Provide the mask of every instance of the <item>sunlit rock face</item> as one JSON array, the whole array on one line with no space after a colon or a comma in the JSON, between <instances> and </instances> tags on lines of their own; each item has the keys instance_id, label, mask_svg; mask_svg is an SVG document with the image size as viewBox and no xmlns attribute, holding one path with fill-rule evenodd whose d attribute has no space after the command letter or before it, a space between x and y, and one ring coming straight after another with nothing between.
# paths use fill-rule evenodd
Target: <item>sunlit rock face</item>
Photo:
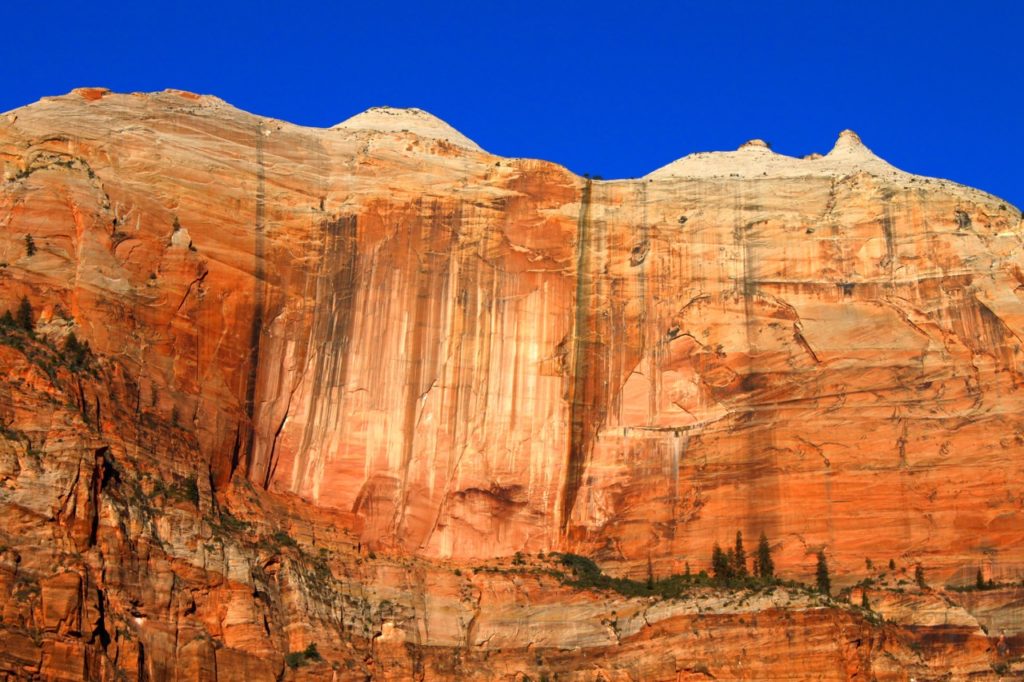
<instances>
[{"instance_id":1,"label":"sunlit rock face","mask_svg":"<svg viewBox=\"0 0 1024 682\"><path fill-rule=\"evenodd\" d=\"M103 371L94 380L64 382L33 372L14 348L1 347L11 368L0 416L33 445L6 445L0 470L26 539L55 523L68 531L66 551L96 551L118 514L103 507L104 461L128 462L153 476L196 475L201 505L168 532L194 534L218 498L241 485L350 536L356 551L461 563L522 552L569 551L593 557L610 570L636 576L706 569L712 543L767 533L781 573L807 579L823 548L839 581L856 582L867 560L924 566L935 581L972 582L977 570L1015 580L1024 566L1024 412L1019 388L1024 318L1020 211L997 198L950 182L909 175L880 160L847 130L828 154L799 159L778 155L757 139L732 152L692 154L636 180L590 181L544 161L495 157L426 111L375 108L328 129L306 128L242 112L213 97L177 92L123 95L87 88L0 115L0 311L30 300L40 335L59 344L70 331L89 343ZM75 597L97 581L85 568L48 586L49 604L88 602ZM263 625L250 613L233 646L259 657ZM250 609L255 602L224 587L197 608ZM227 577L235 569L196 555L199 539L175 559ZM56 473L28 477L27 452L45 451ZM197 649L188 660L192 670L215 668L215 653ZM135 556L127 529L112 552ZM56 606L54 630L72 627ZM834 625L813 622L824 642ZM144 569L128 582L148 584Z\"/></svg>"}]
</instances>

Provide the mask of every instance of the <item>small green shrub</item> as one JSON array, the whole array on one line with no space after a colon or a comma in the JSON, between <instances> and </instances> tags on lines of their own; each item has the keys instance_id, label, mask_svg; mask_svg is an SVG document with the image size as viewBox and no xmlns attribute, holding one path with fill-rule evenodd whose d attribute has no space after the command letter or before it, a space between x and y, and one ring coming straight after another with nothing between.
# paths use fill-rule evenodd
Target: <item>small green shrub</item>
<instances>
[{"instance_id":1,"label":"small green shrub","mask_svg":"<svg viewBox=\"0 0 1024 682\"><path fill-rule=\"evenodd\" d=\"M186 501L194 505L198 505L200 497L198 486L195 476L190 477L182 478L175 477L173 482L167 483L159 479L154 482L153 487L153 496L161 496L169 500Z\"/></svg>"},{"instance_id":2,"label":"small green shrub","mask_svg":"<svg viewBox=\"0 0 1024 682\"><path fill-rule=\"evenodd\" d=\"M197 481L195 477L189 477L184 480L181 485L184 499L194 504L198 505L200 498Z\"/></svg>"},{"instance_id":3,"label":"small green shrub","mask_svg":"<svg viewBox=\"0 0 1024 682\"><path fill-rule=\"evenodd\" d=\"M250 530L251 524L236 517L227 510L221 510L219 522L217 525L220 530L227 533L235 534L244 532Z\"/></svg>"},{"instance_id":4,"label":"small green shrub","mask_svg":"<svg viewBox=\"0 0 1024 682\"><path fill-rule=\"evenodd\" d=\"M273 532L272 539L277 546L288 547L298 547L298 544L295 539L291 537L288 533L282 530Z\"/></svg>"},{"instance_id":5,"label":"small green shrub","mask_svg":"<svg viewBox=\"0 0 1024 682\"><path fill-rule=\"evenodd\" d=\"M290 668L295 669L308 664L324 660L318 651L315 643L311 643L305 650L287 653L285 657L285 662Z\"/></svg>"}]
</instances>

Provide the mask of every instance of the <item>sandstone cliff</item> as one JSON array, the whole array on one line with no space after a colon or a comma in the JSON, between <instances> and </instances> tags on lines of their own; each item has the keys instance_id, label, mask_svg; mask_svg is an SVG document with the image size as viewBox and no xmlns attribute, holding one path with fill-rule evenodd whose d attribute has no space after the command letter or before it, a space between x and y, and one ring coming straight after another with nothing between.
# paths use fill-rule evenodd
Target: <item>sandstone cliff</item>
<instances>
[{"instance_id":1,"label":"sandstone cliff","mask_svg":"<svg viewBox=\"0 0 1024 682\"><path fill-rule=\"evenodd\" d=\"M637 180L591 181L543 161L494 157L433 116L419 110L373 109L328 129L310 129L244 113L215 98L179 92L121 95L87 88L0 116L0 312L30 303L35 333L5 332L0 385L0 544L0 675L113 679L117 671L152 679L411 676L625 679L926 677L946 670L982 678L1013 667L1022 631L1018 587L961 594L913 585L905 570L921 565L933 586L973 584L978 569L1002 585L1018 582L1024 567L1024 419L1018 385L1024 317L1020 210L980 191L895 170L845 131L827 155L794 160L755 140L734 152L693 154ZM769 536L780 575L810 582L818 550L825 550L838 587L877 582L871 613L795 591L724 594L708 587L682 599L630 597L564 584L551 551L591 556L606 572L640 578L706 568L713 542L729 543L736 530ZM880 566L892 559L910 587L866 569L868 558ZM315 642L325 661L310 660L283 657ZM79 356L65 349L71 332L90 346Z\"/></svg>"}]
</instances>

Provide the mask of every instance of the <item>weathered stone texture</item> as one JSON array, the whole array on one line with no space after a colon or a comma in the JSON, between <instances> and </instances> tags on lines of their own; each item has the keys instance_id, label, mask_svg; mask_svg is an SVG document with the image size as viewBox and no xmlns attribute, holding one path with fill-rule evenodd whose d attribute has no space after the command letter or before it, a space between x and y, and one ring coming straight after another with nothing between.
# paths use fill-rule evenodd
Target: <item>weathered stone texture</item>
<instances>
[{"instance_id":1,"label":"weathered stone texture","mask_svg":"<svg viewBox=\"0 0 1024 682\"><path fill-rule=\"evenodd\" d=\"M328 129L305 128L241 112L215 98L175 91L126 95L86 88L0 115L0 311L31 301L37 338L11 333L0 349L0 515L0 676L112 680L116 670L153 679L404 678L417 675L486 679L555 673L574 679L847 679L857 675L896 680L949 668L961 675L993 675L1019 645L1021 621L1014 590L961 595L916 589L905 604L886 592L893 623L881 626L852 609L759 595L737 610L712 593L675 605L570 590L549 578L470 570L493 557L556 551L591 555L611 572L641 577L706 568L712 543L768 534L781 575L808 581L823 547L840 587L865 578L865 560L923 566L932 584L971 584L978 569L1006 584L1020 580L1024 562L1024 407L1020 393L1024 316L1020 210L979 191L894 170L845 131L827 156L792 160L753 140L735 152L694 154L637 180L590 181L544 161L495 157L424 111L379 108ZM70 363L62 345L70 331L92 347L86 369ZM313 642L327 660L288 669L282 656Z\"/></svg>"}]
</instances>

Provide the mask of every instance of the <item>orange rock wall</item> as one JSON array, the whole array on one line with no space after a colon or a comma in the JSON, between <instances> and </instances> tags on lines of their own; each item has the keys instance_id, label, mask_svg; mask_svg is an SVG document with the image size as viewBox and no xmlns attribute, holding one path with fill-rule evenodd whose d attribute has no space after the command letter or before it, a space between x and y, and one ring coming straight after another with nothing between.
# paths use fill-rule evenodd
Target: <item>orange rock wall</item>
<instances>
[{"instance_id":1,"label":"orange rock wall","mask_svg":"<svg viewBox=\"0 0 1024 682\"><path fill-rule=\"evenodd\" d=\"M661 171L636 180L590 181L546 162L492 156L453 136L362 128L307 129L241 112L216 99L177 92L126 96L87 89L0 115L0 311L31 300L40 337L59 343L70 330L91 343L100 367L93 379L44 372L13 348L0 347L10 377L0 393L0 418L22 436L6 440L0 463L13 521L4 540L24 559L14 540L61 528L61 552L106 556L72 564L77 572L41 577L38 604L8 622L43 623L53 636L45 670L110 661L65 632L92 632L101 605L124 618L182 622L207 614L197 627L276 672L306 608L339 609L299 584L274 588L300 602L285 616L252 597L257 582L228 557L207 558L213 514L240 485L255 489L251 523L277 523L257 509L287 499L282 514L311 516L347 538L341 553L467 564L495 556L558 550L590 555L612 572L659 575L706 567L712 543L767 533L781 574L806 580L822 547L840 586L863 578L865 559L923 565L934 582L971 583L978 567L1016 581L1024 567L1024 418L1018 388L1022 329L1021 213L997 198L955 184L900 174L846 136L823 163L852 163L848 171L776 160L757 145L738 151L736 173ZM169 581L209 583L197 608L154 586L152 538ZM112 556L147 566L98 598L88 565L112 567ZM198 635L188 670L224 669L220 651ZM180 508L168 517L137 517L133 479L146 496ZM154 481L198 480L194 509ZM451 647L422 634L415 618L394 625L419 646ZM824 653L822 671L859 665L857 655ZM153 641L166 666L180 670L183 648ZM832 639L837 614L799 616ZM159 605L159 615L133 616L132 599ZM121 480L109 483L104 461L122 467ZM136 667L156 664L124 643ZM266 556L245 556L264 575ZM413 589L412 604L435 587Z\"/></svg>"},{"instance_id":2,"label":"orange rock wall","mask_svg":"<svg viewBox=\"0 0 1024 682\"><path fill-rule=\"evenodd\" d=\"M411 134L305 129L244 114L212 99L169 94L55 98L7 115L3 130L6 306L28 292L51 315L58 305L99 352L117 358L143 401L177 414L193 430L218 483L240 468L254 482L356 515L370 543L395 544L426 557L490 556L569 545L607 553L606 559L700 560L713 540L765 530L792 564L823 544L842 566L903 554L949 572L987 557L1019 566L1021 485L1016 394L1020 325L1019 212L991 197L940 181L859 173L845 177L665 178L589 183L545 162L505 160ZM41 246L33 258L23 257L26 233Z\"/></svg>"}]
</instances>

